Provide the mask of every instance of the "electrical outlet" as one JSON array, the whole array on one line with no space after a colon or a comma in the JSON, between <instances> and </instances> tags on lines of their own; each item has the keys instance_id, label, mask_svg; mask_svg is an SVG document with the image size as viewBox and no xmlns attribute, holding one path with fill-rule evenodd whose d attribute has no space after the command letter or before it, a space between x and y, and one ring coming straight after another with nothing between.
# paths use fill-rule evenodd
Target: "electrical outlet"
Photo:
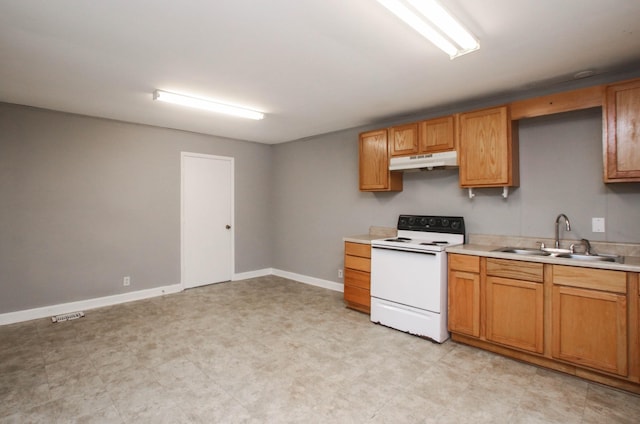
<instances>
[{"instance_id":1,"label":"electrical outlet","mask_svg":"<svg viewBox=\"0 0 640 424\"><path fill-rule=\"evenodd\" d=\"M343 278L343 269L339 269L338 272L338 278Z\"/></svg>"},{"instance_id":2,"label":"electrical outlet","mask_svg":"<svg viewBox=\"0 0 640 424\"><path fill-rule=\"evenodd\" d=\"M130 286L131 281L131 277L129 276L125 276L123 279L123 286Z\"/></svg>"},{"instance_id":3,"label":"electrical outlet","mask_svg":"<svg viewBox=\"0 0 640 424\"><path fill-rule=\"evenodd\" d=\"M594 218L596 217L592 218L592 232L605 232L605 218Z\"/></svg>"}]
</instances>

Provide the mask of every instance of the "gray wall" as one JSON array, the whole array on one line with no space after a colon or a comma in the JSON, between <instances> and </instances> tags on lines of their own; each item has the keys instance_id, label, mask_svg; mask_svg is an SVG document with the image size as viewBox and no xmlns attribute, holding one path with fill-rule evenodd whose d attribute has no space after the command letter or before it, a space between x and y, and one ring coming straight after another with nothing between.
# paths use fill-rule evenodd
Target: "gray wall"
<instances>
[{"instance_id":1,"label":"gray wall","mask_svg":"<svg viewBox=\"0 0 640 424\"><path fill-rule=\"evenodd\" d=\"M552 237L554 217L562 211L572 219L573 231L566 238L640 243L640 183L606 185L602 182L601 109L594 109L520 121L521 186L503 200L500 189L479 189L472 201L458 185L458 170L405 173L403 193L363 193L358 190L358 133L372 126L332 133L273 146L87 117L0 103L0 313L4 313L180 283L180 151L187 151L235 157L236 273L273 268L337 282L337 270L343 267L343 236L366 233L371 225L394 227L399 213L464 215L468 233ZM591 233L591 217L606 217L606 234ZM127 289L121 286L124 274L132 276L132 286Z\"/></svg>"},{"instance_id":2,"label":"gray wall","mask_svg":"<svg viewBox=\"0 0 640 424\"><path fill-rule=\"evenodd\" d=\"M272 265L271 242L273 216L270 207L273 150L270 146L185 132L117 122L0 103L0 313L15 311L180 283L180 152L185 151L235 157L235 272L243 272L266 268ZM131 275L132 283L129 288L122 287L122 277Z\"/></svg>"},{"instance_id":3,"label":"gray wall","mask_svg":"<svg viewBox=\"0 0 640 424\"><path fill-rule=\"evenodd\" d=\"M466 190L459 189L457 170L405 173L403 193L363 193L358 191L358 133L366 128L344 131L275 146L274 181L277 197L274 213L276 233L274 268L338 282L337 270L343 266L342 236L367 233L370 225L395 227L398 214L462 215L465 219L467 233L553 237L554 219L562 211L571 219L573 230L566 238L640 243L640 183L604 185L602 174L602 123L601 108L519 121L521 186L510 193L508 199L501 198L501 189L477 189L475 199L469 200ZM606 233L591 233L591 217L605 217Z\"/></svg>"}]
</instances>

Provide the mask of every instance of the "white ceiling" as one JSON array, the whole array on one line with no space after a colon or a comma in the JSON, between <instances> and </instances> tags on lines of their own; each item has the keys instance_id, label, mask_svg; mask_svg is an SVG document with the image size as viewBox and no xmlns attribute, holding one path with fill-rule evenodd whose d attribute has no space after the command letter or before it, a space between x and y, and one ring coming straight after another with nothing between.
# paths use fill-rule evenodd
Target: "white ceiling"
<instances>
[{"instance_id":1,"label":"white ceiling","mask_svg":"<svg viewBox=\"0 0 640 424\"><path fill-rule=\"evenodd\" d=\"M437 107L563 79L588 68L602 74L640 63L640 0L440 0L480 40L481 49L452 61L373 0L120 0L98 1L62 0L0 0L0 101L266 143L278 143L372 123ZM265 111L267 115L261 122L225 117L153 101L152 92L156 89L192 93Z\"/></svg>"}]
</instances>

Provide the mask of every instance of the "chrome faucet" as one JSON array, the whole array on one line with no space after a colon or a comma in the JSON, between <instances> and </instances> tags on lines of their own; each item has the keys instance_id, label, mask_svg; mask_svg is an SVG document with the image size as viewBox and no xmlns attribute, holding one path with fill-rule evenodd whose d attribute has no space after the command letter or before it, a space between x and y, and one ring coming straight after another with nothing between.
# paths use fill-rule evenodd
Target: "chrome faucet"
<instances>
[{"instance_id":1,"label":"chrome faucet","mask_svg":"<svg viewBox=\"0 0 640 424\"><path fill-rule=\"evenodd\" d=\"M555 223L555 243L554 245L556 249L559 248L559 223L561 218L564 218L566 225L566 229L567 231L571 231L571 229L570 222L568 218L565 214L562 213L557 216Z\"/></svg>"},{"instance_id":2,"label":"chrome faucet","mask_svg":"<svg viewBox=\"0 0 640 424\"><path fill-rule=\"evenodd\" d=\"M582 238L581 241L585 247L585 255L590 255L592 254L590 242L586 239Z\"/></svg>"}]
</instances>

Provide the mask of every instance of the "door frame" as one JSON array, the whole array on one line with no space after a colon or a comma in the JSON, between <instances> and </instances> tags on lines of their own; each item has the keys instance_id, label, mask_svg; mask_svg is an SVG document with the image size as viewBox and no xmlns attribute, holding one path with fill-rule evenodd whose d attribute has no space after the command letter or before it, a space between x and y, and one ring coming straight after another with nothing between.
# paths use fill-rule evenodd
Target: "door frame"
<instances>
[{"instance_id":1,"label":"door frame","mask_svg":"<svg viewBox=\"0 0 640 424\"><path fill-rule=\"evenodd\" d=\"M185 162L187 157L227 161L230 165L230 171L231 175L230 182L230 224L229 222L231 235L230 245L231 255L229 275L232 282L235 270L235 224L234 220L235 216L235 177L234 158L230 157L182 151L180 158L180 174L181 178L180 183L180 287L185 291L185 236L185 172Z\"/></svg>"}]
</instances>

